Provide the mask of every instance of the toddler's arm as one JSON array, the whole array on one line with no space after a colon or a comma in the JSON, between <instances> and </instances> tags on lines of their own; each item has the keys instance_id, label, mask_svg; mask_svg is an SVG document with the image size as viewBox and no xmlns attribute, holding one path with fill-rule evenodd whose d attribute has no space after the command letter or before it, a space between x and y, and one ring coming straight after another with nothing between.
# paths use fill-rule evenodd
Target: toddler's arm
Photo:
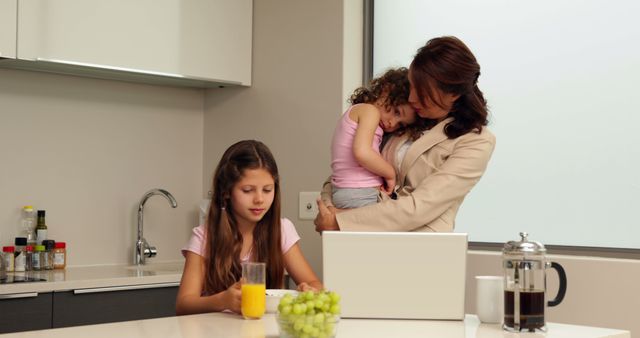
<instances>
[{"instance_id":1,"label":"toddler's arm","mask_svg":"<svg viewBox=\"0 0 640 338\"><path fill-rule=\"evenodd\" d=\"M353 153L356 160L361 166L374 173L384 178L386 185L384 191L390 195L395 187L395 171L390 163L384 160L382 156L372 148L373 137L380 121L380 117L379 113L375 107L367 105L357 111L358 119L358 125L353 143Z\"/></svg>"}]
</instances>

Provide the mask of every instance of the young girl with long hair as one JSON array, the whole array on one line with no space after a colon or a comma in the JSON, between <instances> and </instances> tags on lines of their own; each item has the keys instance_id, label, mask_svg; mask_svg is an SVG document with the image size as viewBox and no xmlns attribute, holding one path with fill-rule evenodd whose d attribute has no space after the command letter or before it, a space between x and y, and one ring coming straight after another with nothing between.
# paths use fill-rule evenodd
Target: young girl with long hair
<instances>
[{"instance_id":1,"label":"young girl with long hair","mask_svg":"<svg viewBox=\"0 0 640 338\"><path fill-rule=\"evenodd\" d=\"M186 259L176 304L177 315L229 310L240 314L241 294L240 287L241 263L252 261L266 263L266 288L284 288L283 278L285 269L297 284L299 290L318 290L324 288L303 255L297 243L300 238L292 222L280 216L280 182L276 163L268 147L259 141L247 140L234 144L224 152L213 177L212 198L206 222L193 230L192 236L187 246L181 250Z\"/></svg>"},{"instance_id":2,"label":"young girl with long hair","mask_svg":"<svg viewBox=\"0 0 640 338\"><path fill-rule=\"evenodd\" d=\"M332 194L333 203L339 208L356 208L376 203L381 190L388 195L395 189L396 173L392 165L381 156L380 149L384 134L402 133L416 121L416 115L408 100L410 86L407 67L388 70L380 76L372 80L370 84L356 89L348 101L352 104L339 120L334 132L331 146L332 166L331 182L333 187Z\"/></svg>"}]
</instances>

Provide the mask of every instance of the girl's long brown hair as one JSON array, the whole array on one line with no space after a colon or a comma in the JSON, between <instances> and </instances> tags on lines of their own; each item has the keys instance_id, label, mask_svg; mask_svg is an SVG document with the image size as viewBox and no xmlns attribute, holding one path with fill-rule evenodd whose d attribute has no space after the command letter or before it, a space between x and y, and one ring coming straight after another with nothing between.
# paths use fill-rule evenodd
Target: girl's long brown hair
<instances>
[{"instance_id":1,"label":"girl's long brown hair","mask_svg":"<svg viewBox=\"0 0 640 338\"><path fill-rule=\"evenodd\" d=\"M432 102L439 104L434 91L434 86L446 93L460 95L454 103L448 115L455 119L446 125L444 131L448 138L453 139L472 131L480 132L484 126L488 124L488 113L487 102L477 84L480 73L480 66L470 49L460 40L455 37L447 36L432 39L419 49L410 66L410 75L420 101L424 106L427 98Z\"/></svg>"},{"instance_id":2,"label":"girl's long brown hair","mask_svg":"<svg viewBox=\"0 0 640 338\"><path fill-rule=\"evenodd\" d=\"M243 239L238 229L230 198L233 187L241 178L247 169L263 169L269 172L274 180L274 200L271 206L264 216L257 224L253 232L252 261L266 262L266 288L283 288L284 265L281 246L280 191L278 169L274 158L267 146L261 142L252 140L245 140L234 144L225 151L216 169L212 184L212 198L206 223L205 274L205 294L214 294L225 290L240 279L241 273L240 255Z\"/></svg>"}]
</instances>

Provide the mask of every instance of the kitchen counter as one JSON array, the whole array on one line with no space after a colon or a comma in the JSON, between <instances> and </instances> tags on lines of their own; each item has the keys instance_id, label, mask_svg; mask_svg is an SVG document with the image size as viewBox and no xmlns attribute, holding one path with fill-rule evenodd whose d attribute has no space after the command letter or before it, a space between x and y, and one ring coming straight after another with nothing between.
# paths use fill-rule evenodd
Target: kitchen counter
<instances>
[{"instance_id":1,"label":"kitchen counter","mask_svg":"<svg viewBox=\"0 0 640 338\"><path fill-rule=\"evenodd\" d=\"M183 269L183 261L178 262L154 263L138 267L127 265L111 265L68 267L62 270L35 271L23 272L11 272L7 275L20 275L30 277L47 279L47 281L0 284L0 295L74 290L102 288L113 288L124 287L128 288L156 286L175 286L179 285Z\"/></svg>"},{"instance_id":2,"label":"kitchen counter","mask_svg":"<svg viewBox=\"0 0 640 338\"><path fill-rule=\"evenodd\" d=\"M265 338L278 337L278 329L274 314L266 314L261 320L244 320L240 315L221 313L204 314L133 321L25 332L1 335L3 337L52 337L68 338L81 337L150 337L203 338L228 337ZM516 334L504 332L498 324L481 324L475 315L467 315L464 321L393 320L342 319L338 326L337 338L364 337L407 337L472 338L486 338L499 337L504 338L533 337L560 338L631 338L628 331L562 324L548 323L548 332L544 335L537 333L526 333Z\"/></svg>"}]
</instances>

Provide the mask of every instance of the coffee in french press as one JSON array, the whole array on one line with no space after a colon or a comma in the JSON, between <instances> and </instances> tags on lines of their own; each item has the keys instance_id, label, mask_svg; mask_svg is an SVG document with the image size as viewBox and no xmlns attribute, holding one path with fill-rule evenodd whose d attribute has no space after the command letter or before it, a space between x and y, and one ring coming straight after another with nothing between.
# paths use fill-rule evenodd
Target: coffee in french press
<instances>
[{"instance_id":1,"label":"coffee in french press","mask_svg":"<svg viewBox=\"0 0 640 338\"><path fill-rule=\"evenodd\" d=\"M525 331L546 331L545 314L545 306L555 306L561 303L565 295L567 283L565 271L561 265L555 262L550 262L545 258L546 249L541 243L527 240L527 232L520 232L521 241L510 241L506 243L503 250L504 288L504 315L503 328L508 331L516 332ZM554 300L546 302L546 270L549 266L557 271L559 278L559 288L558 293Z\"/></svg>"}]
</instances>

